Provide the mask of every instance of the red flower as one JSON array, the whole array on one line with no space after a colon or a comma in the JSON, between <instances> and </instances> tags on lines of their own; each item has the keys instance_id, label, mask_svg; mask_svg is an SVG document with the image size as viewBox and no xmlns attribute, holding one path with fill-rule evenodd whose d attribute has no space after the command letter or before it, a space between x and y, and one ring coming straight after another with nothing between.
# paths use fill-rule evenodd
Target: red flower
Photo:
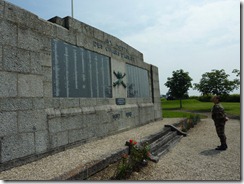
<instances>
[{"instance_id":1,"label":"red flower","mask_svg":"<svg viewBox=\"0 0 244 184\"><path fill-rule=\"evenodd\" d=\"M136 145L137 143L137 142L131 139L129 141L130 145Z\"/></svg>"}]
</instances>

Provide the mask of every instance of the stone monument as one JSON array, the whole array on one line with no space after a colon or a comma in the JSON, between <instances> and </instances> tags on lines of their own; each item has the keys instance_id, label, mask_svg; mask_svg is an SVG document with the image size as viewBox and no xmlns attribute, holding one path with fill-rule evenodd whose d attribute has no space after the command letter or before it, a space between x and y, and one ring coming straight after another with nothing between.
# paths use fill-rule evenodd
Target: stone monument
<instances>
[{"instance_id":1,"label":"stone monument","mask_svg":"<svg viewBox=\"0 0 244 184\"><path fill-rule=\"evenodd\" d=\"M61 18L55 17L47 21L27 11L5 1L1 0L0 5L0 130L0 168L17 163L21 160L33 160L54 151L61 151L72 146L113 134L129 129L137 127L162 118L158 71L157 67L144 62L143 54L117 38L104 32L70 17Z\"/></svg>"}]
</instances>

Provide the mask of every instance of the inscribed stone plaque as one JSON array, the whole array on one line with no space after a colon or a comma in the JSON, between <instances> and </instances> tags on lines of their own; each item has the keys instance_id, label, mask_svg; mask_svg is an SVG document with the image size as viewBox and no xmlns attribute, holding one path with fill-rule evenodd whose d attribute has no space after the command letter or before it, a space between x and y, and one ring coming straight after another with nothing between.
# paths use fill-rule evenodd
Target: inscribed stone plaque
<instances>
[{"instance_id":1,"label":"inscribed stone plaque","mask_svg":"<svg viewBox=\"0 0 244 184\"><path fill-rule=\"evenodd\" d=\"M127 85L127 97L132 98L149 97L149 82L148 71L146 70L132 65L126 64L127 80L128 78Z\"/></svg>"},{"instance_id":2,"label":"inscribed stone plaque","mask_svg":"<svg viewBox=\"0 0 244 184\"><path fill-rule=\"evenodd\" d=\"M68 44L62 41L56 40L52 40L52 63L53 95L55 97L75 97L98 98L111 98L112 96L110 60L110 58L106 56L81 48Z\"/></svg>"}]
</instances>

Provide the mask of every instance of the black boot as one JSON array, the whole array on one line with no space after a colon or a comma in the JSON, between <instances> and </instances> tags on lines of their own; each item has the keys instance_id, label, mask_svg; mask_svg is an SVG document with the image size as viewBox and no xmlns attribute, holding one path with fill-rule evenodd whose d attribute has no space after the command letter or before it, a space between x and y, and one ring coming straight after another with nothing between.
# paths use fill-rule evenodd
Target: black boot
<instances>
[{"instance_id":1,"label":"black boot","mask_svg":"<svg viewBox=\"0 0 244 184\"><path fill-rule=\"evenodd\" d=\"M217 150L226 150L228 148L227 144L222 144L224 145L219 146L216 148L214 149Z\"/></svg>"}]
</instances>

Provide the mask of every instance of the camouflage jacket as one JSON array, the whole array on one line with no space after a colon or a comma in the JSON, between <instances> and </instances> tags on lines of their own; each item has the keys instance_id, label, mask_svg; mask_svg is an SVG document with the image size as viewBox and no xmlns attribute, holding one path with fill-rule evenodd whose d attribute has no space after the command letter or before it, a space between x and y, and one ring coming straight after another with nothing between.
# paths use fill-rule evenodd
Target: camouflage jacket
<instances>
[{"instance_id":1,"label":"camouflage jacket","mask_svg":"<svg viewBox=\"0 0 244 184\"><path fill-rule=\"evenodd\" d=\"M226 114L225 114L223 106L220 104L215 104L212 108L211 113L212 111L212 119L215 120L225 120L226 118Z\"/></svg>"}]
</instances>

